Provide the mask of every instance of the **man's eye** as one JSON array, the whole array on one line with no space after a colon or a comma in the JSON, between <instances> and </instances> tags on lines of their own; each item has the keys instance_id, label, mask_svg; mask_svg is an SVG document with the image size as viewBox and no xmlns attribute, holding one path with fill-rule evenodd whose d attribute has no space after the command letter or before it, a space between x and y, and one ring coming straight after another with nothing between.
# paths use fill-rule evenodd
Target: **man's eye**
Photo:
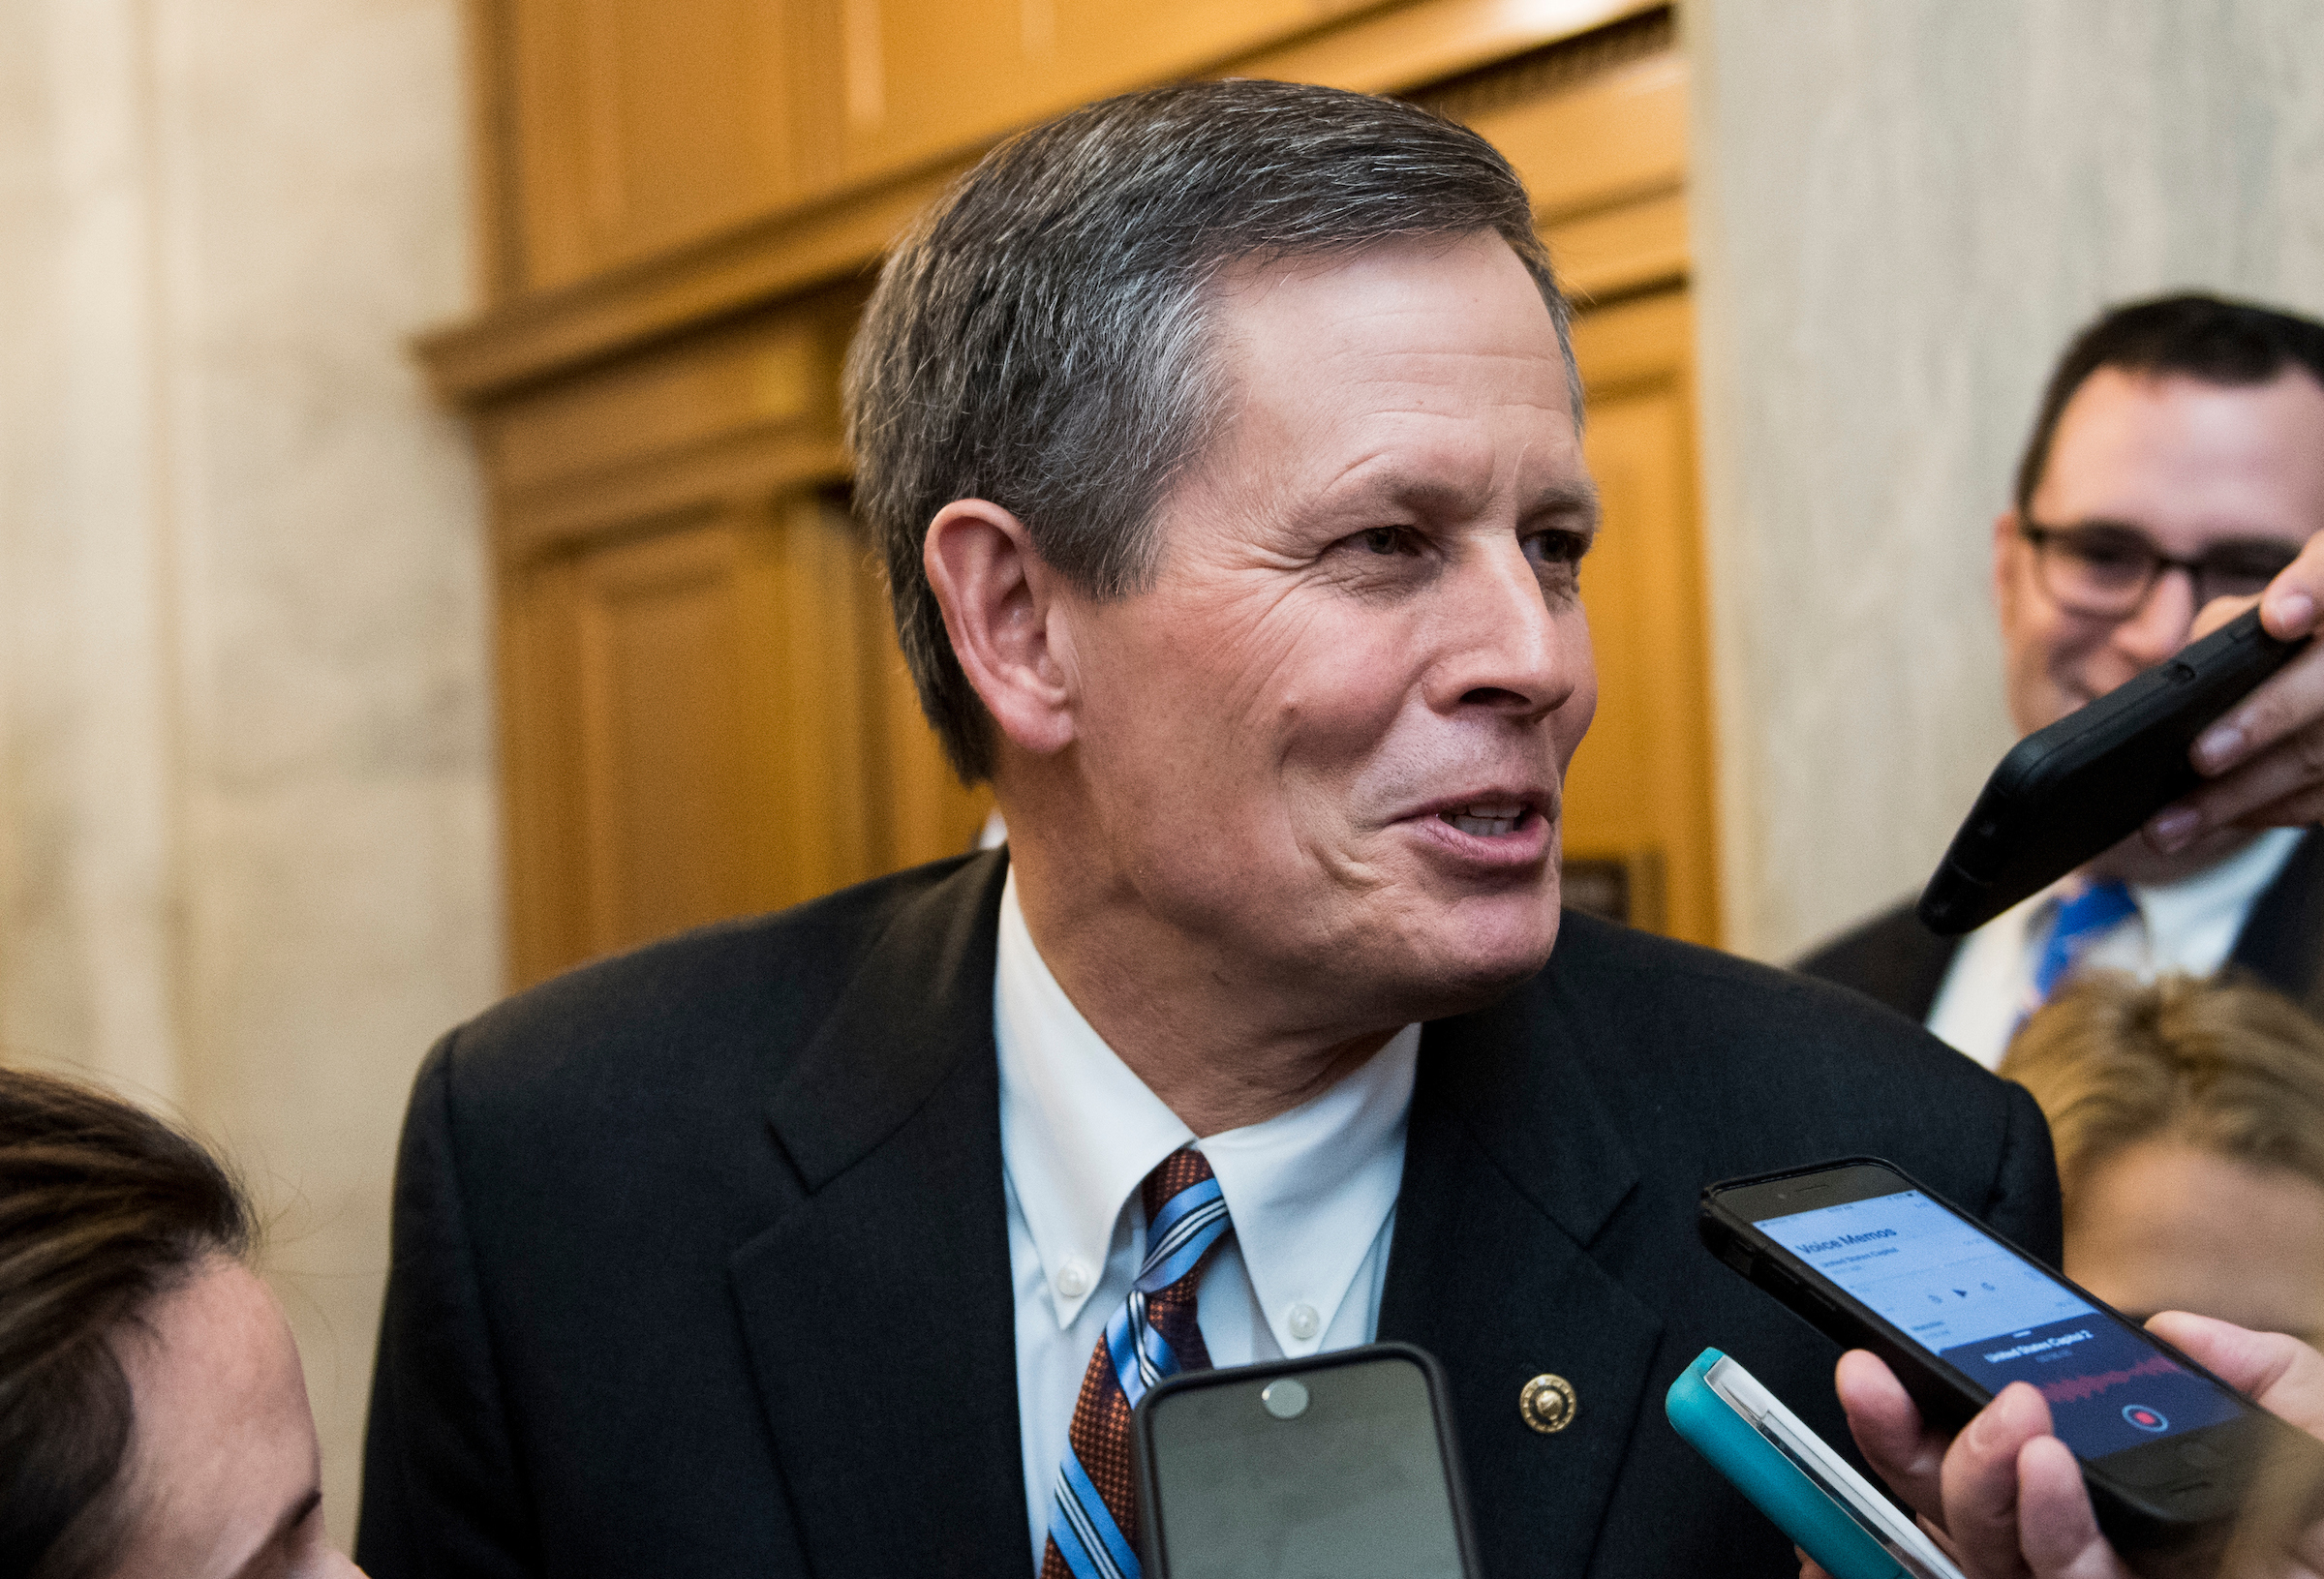
<instances>
[{"instance_id":1,"label":"man's eye","mask_svg":"<svg viewBox=\"0 0 2324 1579\"><path fill-rule=\"evenodd\" d=\"M1560 531L1536 533L1531 540L1532 553L1539 562L1570 569L1577 566L1589 549L1589 538L1581 533Z\"/></svg>"},{"instance_id":2,"label":"man's eye","mask_svg":"<svg viewBox=\"0 0 2324 1579\"><path fill-rule=\"evenodd\" d=\"M2247 582L2262 589L2297 558L2290 551L2259 546L2228 545L2205 557L2205 568L2211 575L2223 581Z\"/></svg>"},{"instance_id":3,"label":"man's eye","mask_svg":"<svg viewBox=\"0 0 2324 1579\"><path fill-rule=\"evenodd\" d=\"M2143 574L2154 560L2155 550L2134 534L2101 530L2085 531L2060 534L2059 545L2064 555L2095 569L2110 572L2133 572Z\"/></svg>"},{"instance_id":4,"label":"man's eye","mask_svg":"<svg viewBox=\"0 0 2324 1579\"><path fill-rule=\"evenodd\" d=\"M2113 544L2100 543L2075 546L2068 553L2095 567L2106 570L2143 570L2150 557L2134 549Z\"/></svg>"},{"instance_id":5,"label":"man's eye","mask_svg":"<svg viewBox=\"0 0 2324 1579\"><path fill-rule=\"evenodd\" d=\"M1399 527L1378 527L1363 531L1360 535L1362 544L1370 552L1377 555L1388 555L1410 551L1407 530Z\"/></svg>"}]
</instances>

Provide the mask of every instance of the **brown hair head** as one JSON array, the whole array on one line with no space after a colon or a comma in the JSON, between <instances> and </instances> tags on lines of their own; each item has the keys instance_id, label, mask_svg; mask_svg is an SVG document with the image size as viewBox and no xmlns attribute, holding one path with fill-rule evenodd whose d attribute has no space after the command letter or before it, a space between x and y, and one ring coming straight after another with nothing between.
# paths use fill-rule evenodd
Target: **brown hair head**
<instances>
[{"instance_id":1,"label":"brown hair head","mask_svg":"<svg viewBox=\"0 0 2324 1579\"><path fill-rule=\"evenodd\" d=\"M988 154L926 213L891 253L847 360L844 406L856 470L854 506L881 542L900 641L925 712L964 782L991 776L994 752L987 713L955 655L922 558L931 522L949 501L981 497L1023 520L1042 560L1089 595L1116 598L1148 586L1160 550L1156 522L1162 498L1228 420L1232 392L1215 357L1216 285L1238 261L1344 257L1389 242L1497 232L1531 274L1564 348L1575 420L1583 410L1560 294L1524 187L1503 156L1476 133L1401 102L1310 84L1235 78L1158 87L1092 104L1024 132Z\"/></svg>"},{"instance_id":2,"label":"brown hair head","mask_svg":"<svg viewBox=\"0 0 2324 1579\"><path fill-rule=\"evenodd\" d=\"M2082 384L2103 368L2152 377L2179 376L2228 388L2268 383L2287 369L2302 369L2324 383L2324 322L2255 303L2197 293L2180 293L2114 307L2081 330L2063 354L2047 385L2016 474L2014 501L2020 514L2029 519L2064 410Z\"/></svg>"},{"instance_id":3,"label":"brown hair head","mask_svg":"<svg viewBox=\"0 0 2324 1579\"><path fill-rule=\"evenodd\" d=\"M2000 1066L2000 1073L2027 1086L2050 1121L2069 1212L2078 1188L2095 1169L2140 1141L2165 1138L2257 1169L2287 1169L2324 1187L2324 1030L2290 1001L2250 980L2166 977L2151 986L2101 973L2073 983L2029 1019Z\"/></svg>"},{"instance_id":4,"label":"brown hair head","mask_svg":"<svg viewBox=\"0 0 2324 1579\"><path fill-rule=\"evenodd\" d=\"M119 1329L213 1256L247 1257L255 1234L249 1206L233 1180L199 1144L124 1102L63 1079L0 1068L0 1579L78 1579L103 1571L122 1532L121 1471L132 1431L132 1397L112 1344Z\"/></svg>"}]
</instances>

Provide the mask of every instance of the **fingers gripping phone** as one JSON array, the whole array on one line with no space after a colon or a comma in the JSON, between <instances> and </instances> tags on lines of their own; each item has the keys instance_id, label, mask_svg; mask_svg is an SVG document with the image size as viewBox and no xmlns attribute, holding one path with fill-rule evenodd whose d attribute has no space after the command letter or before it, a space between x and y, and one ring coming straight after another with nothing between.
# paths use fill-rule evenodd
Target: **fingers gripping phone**
<instances>
[{"instance_id":1,"label":"fingers gripping phone","mask_svg":"<svg viewBox=\"0 0 2324 1579\"><path fill-rule=\"evenodd\" d=\"M2119 687L2019 742L1999 763L1923 893L1916 910L1923 924L1943 936L1971 931L2133 834L2152 816L2199 786L2187 753L2201 730L2306 647L2306 640L2284 643L2265 633L2255 608Z\"/></svg>"},{"instance_id":2,"label":"fingers gripping phone","mask_svg":"<svg viewBox=\"0 0 2324 1579\"><path fill-rule=\"evenodd\" d=\"M1144 1565L1151 1579L1476 1579L1478 1572L1441 1372L1431 1355L1408 1344L1383 1343L1293 1361L1180 1374L1151 1388L1137 1407L1132 1437L1138 1476Z\"/></svg>"},{"instance_id":3,"label":"fingers gripping phone","mask_svg":"<svg viewBox=\"0 0 2324 1579\"><path fill-rule=\"evenodd\" d=\"M1708 1348L1667 1390L1665 1411L1675 1429L1834 1579L1964 1579L1959 1570L1907 1514L1890 1503L1735 1360Z\"/></svg>"},{"instance_id":4,"label":"fingers gripping phone","mask_svg":"<svg viewBox=\"0 0 2324 1579\"><path fill-rule=\"evenodd\" d=\"M1839 1343L1871 1351L1886 1362L1934 1426L1955 1431L2010 1382L2029 1381L2047 1400L2055 1432L2080 1462L2101 1529L2120 1551L2157 1551L2194 1543L2221 1531L2239 1508L2262 1461L2276 1454L2315 1457L2318 1447L2178 1351L2011 1245L1883 1161L1852 1158L1805 1169L1712 1185L1703 1194L1697 1227L1712 1251Z\"/></svg>"}]
</instances>

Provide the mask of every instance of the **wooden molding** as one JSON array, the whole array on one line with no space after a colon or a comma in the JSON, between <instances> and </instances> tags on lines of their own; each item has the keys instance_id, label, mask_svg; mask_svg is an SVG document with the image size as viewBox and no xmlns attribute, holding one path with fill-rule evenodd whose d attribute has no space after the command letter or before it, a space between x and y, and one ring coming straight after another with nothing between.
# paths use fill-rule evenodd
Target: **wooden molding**
<instances>
[{"instance_id":1,"label":"wooden molding","mask_svg":"<svg viewBox=\"0 0 2324 1579\"><path fill-rule=\"evenodd\" d=\"M415 349L439 396L453 404L478 408L549 379L870 268L916 213L991 145L991 138L921 166L886 174L841 194L820 197L561 288L508 295L471 319L421 336ZM1319 33L1225 62L1211 75L1298 78L1374 92L1402 93L1662 8L1657 0L1416 0L1410 4L1367 12ZM505 191L490 195L505 222ZM496 283L507 280L505 261L495 270Z\"/></svg>"},{"instance_id":2,"label":"wooden molding","mask_svg":"<svg viewBox=\"0 0 2324 1579\"><path fill-rule=\"evenodd\" d=\"M466 323L421 337L416 348L441 397L465 407L486 404L542 380L689 329L727 319L869 267L922 207L939 194L962 167L946 166L795 210L678 253L641 262L559 290L522 295Z\"/></svg>"},{"instance_id":3,"label":"wooden molding","mask_svg":"<svg viewBox=\"0 0 2324 1579\"><path fill-rule=\"evenodd\" d=\"M514 219L518 177L515 159L515 122L506 85L496 64L513 52L507 0L468 0L463 12L472 180L470 207L474 228L472 273L477 299L488 310L510 298L522 287L521 231Z\"/></svg>"},{"instance_id":4,"label":"wooden molding","mask_svg":"<svg viewBox=\"0 0 2324 1579\"><path fill-rule=\"evenodd\" d=\"M1673 190L1613 209L1542 228L1561 285L1578 312L1586 312L1642 292L1662 288L1685 280L1690 266L1687 221L1683 190Z\"/></svg>"},{"instance_id":5,"label":"wooden molding","mask_svg":"<svg viewBox=\"0 0 2324 1579\"><path fill-rule=\"evenodd\" d=\"M1667 0L1423 0L1309 38L1259 51L1211 75L1307 81L1363 92L1418 96L1416 90L1651 12L1667 10Z\"/></svg>"}]
</instances>

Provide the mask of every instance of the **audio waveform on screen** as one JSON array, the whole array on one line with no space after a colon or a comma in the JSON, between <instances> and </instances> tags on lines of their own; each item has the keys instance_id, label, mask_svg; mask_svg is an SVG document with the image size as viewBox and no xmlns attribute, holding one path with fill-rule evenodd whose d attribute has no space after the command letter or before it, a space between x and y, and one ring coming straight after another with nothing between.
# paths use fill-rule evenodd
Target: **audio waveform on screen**
<instances>
[{"instance_id":1,"label":"audio waveform on screen","mask_svg":"<svg viewBox=\"0 0 2324 1579\"><path fill-rule=\"evenodd\" d=\"M2046 1400L2054 1405L2077 1402L2096 1396L2112 1388L2142 1377L2174 1374L2179 1368L2161 1353L2152 1353L2130 1367L2059 1379L2034 1384Z\"/></svg>"}]
</instances>

